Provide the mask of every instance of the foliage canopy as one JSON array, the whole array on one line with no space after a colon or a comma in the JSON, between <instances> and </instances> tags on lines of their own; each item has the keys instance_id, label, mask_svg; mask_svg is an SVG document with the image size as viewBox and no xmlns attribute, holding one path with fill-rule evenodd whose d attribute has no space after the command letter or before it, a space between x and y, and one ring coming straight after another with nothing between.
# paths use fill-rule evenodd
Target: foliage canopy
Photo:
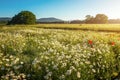
<instances>
[{"instance_id":1,"label":"foliage canopy","mask_svg":"<svg viewBox=\"0 0 120 80\"><path fill-rule=\"evenodd\" d=\"M99 24L103 24L108 22L108 17L104 14L98 14L94 17L90 15L87 15L86 17L86 21L85 19L86 23L93 23L97 24L95 23Z\"/></svg>"},{"instance_id":2,"label":"foliage canopy","mask_svg":"<svg viewBox=\"0 0 120 80\"><path fill-rule=\"evenodd\" d=\"M35 24L36 20L36 17L32 12L28 11L21 11L21 12L14 16L11 21L8 22L8 24Z\"/></svg>"}]
</instances>

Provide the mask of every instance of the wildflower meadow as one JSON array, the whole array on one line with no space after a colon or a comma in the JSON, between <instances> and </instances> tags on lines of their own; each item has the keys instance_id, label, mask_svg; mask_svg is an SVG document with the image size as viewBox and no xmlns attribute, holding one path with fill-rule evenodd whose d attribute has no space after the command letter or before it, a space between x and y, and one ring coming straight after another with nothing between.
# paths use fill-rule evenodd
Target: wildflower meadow
<instances>
[{"instance_id":1,"label":"wildflower meadow","mask_svg":"<svg viewBox=\"0 0 120 80\"><path fill-rule=\"evenodd\" d=\"M87 31L77 30L79 31L71 30L47 29L44 29L33 27L5 27L0 29L0 80L115 80L115 79L119 80L120 78L120 33L106 32Z\"/></svg>"}]
</instances>

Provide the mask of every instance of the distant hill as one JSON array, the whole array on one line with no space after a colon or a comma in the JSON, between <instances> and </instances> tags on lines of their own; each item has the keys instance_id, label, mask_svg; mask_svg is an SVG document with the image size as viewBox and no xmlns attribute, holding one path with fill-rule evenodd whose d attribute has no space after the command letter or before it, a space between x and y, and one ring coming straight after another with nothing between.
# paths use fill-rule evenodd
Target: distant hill
<instances>
[{"instance_id":1,"label":"distant hill","mask_svg":"<svg viewBox=\"0 0 120 80\"><path fill-rule=\"evenodd\" d=\"M47 23L51 22L49 23L54 22L65 22L63 20L52 17L48 18L41 18L36 20L39 24L40 22L43 23ZM0 17L0 22L6 22L11 20L13 18L7 17Z\"/></svg>"},{"instance_id":2,"label":"distant hill","mask_svg":"<svg viewBox=\"0 0 120 80\"><path fill-rule=\"evenodd\" d=\"M6 17L0 17L0 21L10 21L11 19L12 18Z\"/></svg>"},{"instance_id":3,"label":"distant hill","mask_svg":"<svg viewBox=\"0 0 120 80\"><path fill-rule=\"evenodd\" d=\"M49 18L43 18L37 19L37 22L63 22L63 20L51 17Z\"/></svg>"}]
</instances>

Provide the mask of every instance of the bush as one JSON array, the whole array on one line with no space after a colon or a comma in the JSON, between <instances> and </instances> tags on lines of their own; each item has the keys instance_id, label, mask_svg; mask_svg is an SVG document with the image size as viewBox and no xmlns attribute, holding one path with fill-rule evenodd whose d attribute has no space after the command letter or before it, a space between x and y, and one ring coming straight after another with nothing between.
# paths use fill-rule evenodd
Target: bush
<instances>
[{"instance_id":1,"label":"bush","mask_svg":"<svg viewBox=\"0 0 120 80\"><path fill-rule=\"evenodd\" d=\"M14 16L11 21L8 22L8 24L35 24L36 20L36 17L32 12L28 11L21 11L21 12Z\"/></svg>"}]
</instances>

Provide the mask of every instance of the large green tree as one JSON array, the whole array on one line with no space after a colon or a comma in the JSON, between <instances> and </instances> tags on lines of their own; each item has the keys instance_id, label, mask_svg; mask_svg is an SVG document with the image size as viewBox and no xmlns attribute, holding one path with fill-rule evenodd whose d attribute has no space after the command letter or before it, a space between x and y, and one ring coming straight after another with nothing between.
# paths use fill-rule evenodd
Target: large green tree
<instances>
[{"instance_id":1,"label":"large green tree","mask_svg":"<svg viewBox=\"0 0 120 80\"><path fill-rule=\"evenodd\" d=\"M106 23L108 22L108 17L104 14L97 14L94 20L95 20L95 23L103 23L101 24Z\"/></svg>"},{"instance_id":2,"label":"large green tree","mask_svg":"<svg viewBox=\"0 0 120 80\"><path fill-rule=\"evenodd\" d=\"M87 24L91 23L94 23L94 17L90 15L86 15L86 18L85 23L89 23Z\"/></svg>"},{"instance_id":3,"label":"large green tree","mask_svg":"<svg viewBox=\"0 0 120 80\"><path fill-rule=\"evenodd\" d=\"M14 16L11 20L11 21L8 22L8 24L35 24L36 20L36 17L32 12L28 11L21 11L21 12Z\"/></svg>"},{"instance_id":4,"label":"large green tree","mask_svg":"<svg viewBox=\"0 0 120 80\"><path fill-rule=\"evenodd\" d=\"M94 17L90 15L87 15L86 18L85 23L89 23L92 24L90 23L100 24L104 24L108 22L108 17L104 14L98 14Z\"/></svg>"}]
</instances>

